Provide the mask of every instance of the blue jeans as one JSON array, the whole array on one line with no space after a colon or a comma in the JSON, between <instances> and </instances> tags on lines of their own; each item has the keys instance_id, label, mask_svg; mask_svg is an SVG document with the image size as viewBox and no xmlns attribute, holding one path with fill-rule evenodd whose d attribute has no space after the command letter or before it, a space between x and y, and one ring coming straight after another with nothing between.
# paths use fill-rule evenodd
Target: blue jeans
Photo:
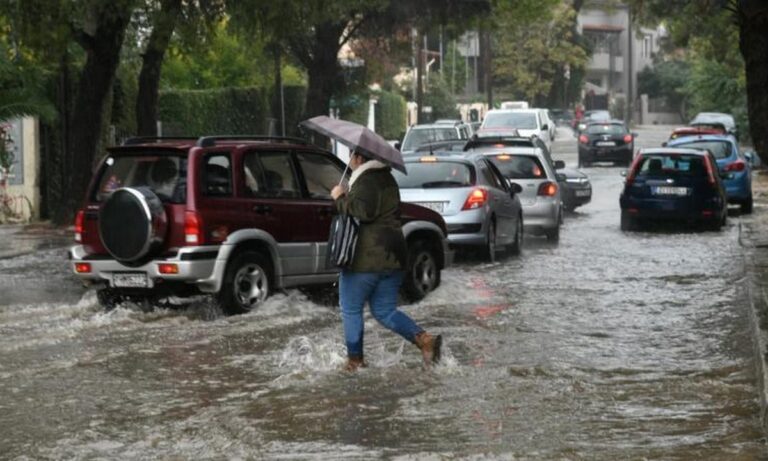
<instances>
[{"instance_id":1,"label":"blue jeans","mask_svg":"<svg viewBox=\"0 0 768 461\"><path fill-rule=\"evenodd\" d=\"M424 331L411 318L397 308L398 294L404 274L400 271L376 272L360 272L342 271L340 276L339 287L340 300L343 324L348 357L363 358L363 331L364 327L363 310L366 300L369 303L372 315L381 324L411 342L415 342L415 336Z\"/></svg>"}]
</instances>

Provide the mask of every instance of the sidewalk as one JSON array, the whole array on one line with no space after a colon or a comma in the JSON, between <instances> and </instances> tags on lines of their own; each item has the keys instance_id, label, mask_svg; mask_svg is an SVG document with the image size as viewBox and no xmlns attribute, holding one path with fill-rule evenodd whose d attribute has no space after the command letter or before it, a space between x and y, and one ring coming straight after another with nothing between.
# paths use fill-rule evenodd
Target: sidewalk
<instances>
[{"instance_id":1,"label":"sidewalk","mask_svg":"<svg viewBox=\"0 0 768 461\"><path fill-rule=\"evenodd\" d=\"M74 232L71 227L57 227L47 222L38 222L29 224L8 224L0 225L0 259L12 258L35 252L39 250L58 248L65 248L74 242L73 238Z\"/></svg>"},{"instance_id":2,"label":"sidewalk","mask_svg":"<svg viewBox=\"0 0 768 461\"><path fill-rule=\"evenodd\" d=\"M764 430L768 432L768 171L762 169L753 178L754 211L752 215L741 217L741 222L739 230L739 242L745 250L745 267L747 272L748 286L750 293L753 343L755 348L755 356L761 405L761 419Z\"/></svg>"}]
</instances>

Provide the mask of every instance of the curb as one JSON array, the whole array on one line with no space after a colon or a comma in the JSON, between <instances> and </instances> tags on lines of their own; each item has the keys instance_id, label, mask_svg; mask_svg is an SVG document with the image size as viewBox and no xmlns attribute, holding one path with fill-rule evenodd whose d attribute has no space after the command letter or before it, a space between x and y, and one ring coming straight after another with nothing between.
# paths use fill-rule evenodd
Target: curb
<instances>
[{"instance_id":1,"label":"curb","mask_svg":"<svg viewBox=\"0 0 768 461\"><path fill-rule=\"evenodd\" d=\"M760 323L759 309L763 310L768 309L768 295L764 289L755 278L755 274L752 272L748 285L750 304L751 333L753 338L753 345L755 357L755 364L757 375L757 382L760 401L760 415L761 425L765 433L768 433L768 364L766 360L768 353L766 337L765 333L761 330ZM756 289L758 292L757 297L755 293Z\"/></svg>"}]
</instances>

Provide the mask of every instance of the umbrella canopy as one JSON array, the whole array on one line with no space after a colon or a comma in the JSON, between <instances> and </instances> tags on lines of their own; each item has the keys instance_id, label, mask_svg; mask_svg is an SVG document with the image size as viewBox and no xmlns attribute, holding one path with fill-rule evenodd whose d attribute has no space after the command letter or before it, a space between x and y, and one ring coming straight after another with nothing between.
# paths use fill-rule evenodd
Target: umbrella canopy
<instances>
[{"instance_id":1,"label":"umbrella canopy","mask_svg":"<svg viewBox=\"0 0 768 461\"><path fill-rule=\"evenodd\" d=\"M343 120L333 119L327 116L317 116L299 123L301 126L338 141L355 151L358 151L369 157L379 160L402 172L407 174L401 152L393 147L379 135L366 127L359 124Z\"/></svg>"}]
</instances>

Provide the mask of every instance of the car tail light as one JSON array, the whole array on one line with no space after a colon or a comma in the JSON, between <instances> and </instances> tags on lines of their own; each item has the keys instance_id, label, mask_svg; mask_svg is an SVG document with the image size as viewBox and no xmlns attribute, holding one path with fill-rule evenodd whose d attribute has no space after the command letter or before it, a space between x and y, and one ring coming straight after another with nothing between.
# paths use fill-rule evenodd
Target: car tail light
<instances>
[{"instance_id":1,"label":"car tail light","mask_svg":"<svg viewBox=\"0 0 768 461\"><path fill-rule=\"evenodd\" d=\"M91 273L91 264L89 263L75 263L74 267L76 273Z\"/></svg>"},{"instance_id":2,"label":"car tail light","mask_svg":"<svg viewBox=\"0 0 768 461\"><path fill-rule=\"evenodd\" d=\"M626 144L627 144L631 143L633 139L632 135L628 134L626 135L625 135L623 139Z\"/></svg>"},{"instance_id":3,"label":"car tail light","mask_svg":"<svg viewBox=\"0 0 768 461\"><path fill-rule=\"evenodd\" d=\"M746 167L746 163L742 160L738 160L734 162L729 164L725 167L724 171L729 172L737 172L744 171Z\"/></svg>"},{"instance_id":4,"label":"car tail light","mask_svg":"<svg viewBox=\"0 0 768 461\"><path fill-rule=\"evenodd\" d=\"M704 161L707 172L708 178L710 185L715 186L716 185L715 174L715 169L711 162L709 157L704 157Z\"/></svg>"},{"instance_id":5,"label":"car tail light","mask_svg":"<svg viewBox=\"0 0 768 461\"><path fill-rule=\"evenodd\" d=\"M82 242L82 237L84 226L84 210L79 210L76 215L74 226L74 231L75 233L74 238L76 242Z\"/></svg>"},{"instance_id":6,"label":"car tail light","mask_svg":"<svg viewBox=\"0 0 768 461\"><path fill-rule=\"evenodd\" d=\"M632 185L634 181L636 175L639 168L640 161L642 157L639 153L637 153L629 168L625 181L625 185L628 187Z\"/></svg>"},{"instance_id":7,"label":"car tail light","mask_svg":"<svg viewBox=\"0 0 768 461\"><path fill-rule=\"evenodd\" d=\"M558 190L557 184L553 182L548 181L541 184L538 189L537 195L542 196L554 197Z\"/></svg>"},{"instance_id":8,"label":"car tail light","mask_svg":"<svg viewBox=\"0 0 768 461\"><path fill-rule=\"evenodd\" d=\"M196 245L203 244L204 241L202 229L202 223L198 213L191 211L187 211L185 214L185 222L184 226L185 232L185 243L192 245Z\"/></svg>"},{"instance_id":9,"label":"car tail light","mask_svg":"<svg viewBox=\"0 0 768 461\"><path fill-rule=\"evenodd\" d=\"M468 210L473 209L480 208L486 204L488 197L488 193L485 189L477 188L472 190L465 202L461 210Z\"/></svg>"},{"instance_id":10,"label":"car tail light","mask_svg":"<svg viewBox=\"0 0 768 461\"><path fill-rule=\"evenodd\" d=\"M587 144L588 142L588 137L585 135L580 135L579 138L579 142L583 144Z\"/></svg>"},{"instance_id":11,"label":"car tail light","mask_svg":"<svg viewBox=\"0 0 768 461\"><path fill-rule=\"evenodd\" d=\"M159 263L158 266L158 273L166 275L174 275L179 273L179 269L177 264L173 263Z\"/></svg>"}]
</instances>

